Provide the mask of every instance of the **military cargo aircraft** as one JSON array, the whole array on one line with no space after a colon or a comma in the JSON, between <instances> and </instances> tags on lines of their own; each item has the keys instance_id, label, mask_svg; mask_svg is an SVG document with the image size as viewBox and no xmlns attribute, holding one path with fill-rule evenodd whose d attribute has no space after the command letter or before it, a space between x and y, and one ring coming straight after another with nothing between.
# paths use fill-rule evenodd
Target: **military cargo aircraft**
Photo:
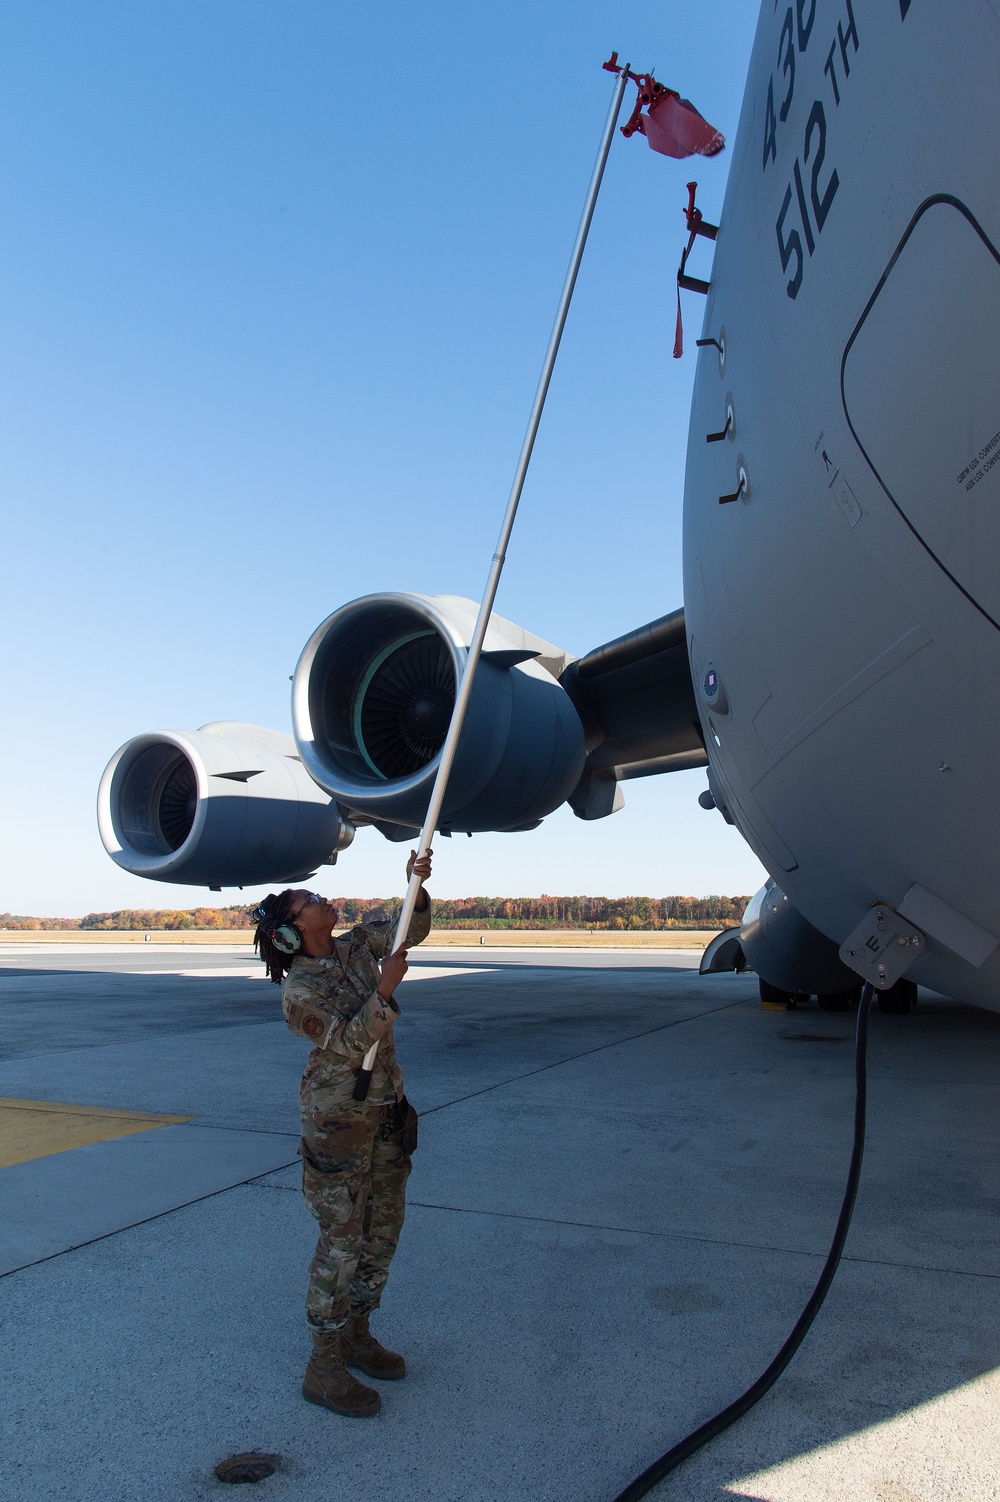
<instances>
[{"instance_id":1,"label":"military cargo aircraft","mask_svg":"<svg viewBox=\"0 0 1000 1502\"><path fill-rule=\"evenodd\" d=\"M906 978L881 994L886 1010L909 1010L919 983L1000 1010L1000 189L999 178L1000 9L996 0L793 0L763 0L719 227L688 223L715 242L705 280L680 272L686 299L705 295L684 485L684 606L577 659L494 615L440 824L441 831L528 830L566 800L584 821L618 811L625 780L703 766L708 778L701 801L736 826L771 875L736 930L710 945L702 968L753 968L766 1001L816 996L825 1007L848 1007L859 983L837 949L877 900L918 926L928 941ZM240 723L139 735L114 755L101 783L98 820L107 852L126 870L157 880L219 887L300 881L347 846L359 824L410 841L422 819L476 616L473 601L392 593L351 601L324 620L304 647L292 684L293 737Z\"/></svg>"}]
</instances>

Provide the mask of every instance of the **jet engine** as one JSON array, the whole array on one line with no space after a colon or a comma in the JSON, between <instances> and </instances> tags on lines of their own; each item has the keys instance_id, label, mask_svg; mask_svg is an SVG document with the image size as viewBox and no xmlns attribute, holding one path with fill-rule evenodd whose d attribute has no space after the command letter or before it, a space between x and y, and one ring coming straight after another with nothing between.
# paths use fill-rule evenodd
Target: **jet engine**
<instances>
[{"instance_id":1,"label":"jet engine","mask_svg":"<svg viewBox=\"0 0 1000 1502\"><path fill-rule=\"evenodd\" d=\"M242 723L215 722L195 731L160 731L134 737L115 754L103 775L98 796L98 821L103 844L115 862L133 874L167 882L220 887L292 883L312 874L319 865L332 862L353 837L354 829L331 798L315 785L301 764L291 736Z\"/></svg>"},{"instance_id":2,"label":"jet engine","mask_svg":"<svg viewBox=\"0 0 1000 1502\"><path fill-rule=\"evenodd\" d=\"M477 614L475 603L458 597L391 593L363 597L340 608L319 626L304 649L293 679L293 729L302 760L311 777L349 810L371 820L388 838L409 839L423 820ZM558 649L494 614L486 636L439 826L443 833L530 828L561 804L579 782L585 759L584 731L570 698L557 680L572 659Z\"/></svg>"}]
</instances>

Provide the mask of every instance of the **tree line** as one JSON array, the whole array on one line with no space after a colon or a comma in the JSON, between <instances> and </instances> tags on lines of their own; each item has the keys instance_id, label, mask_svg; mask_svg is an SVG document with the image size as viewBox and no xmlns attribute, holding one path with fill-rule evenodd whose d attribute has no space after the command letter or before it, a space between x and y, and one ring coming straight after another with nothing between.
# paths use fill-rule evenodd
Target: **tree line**
<instances>
[{"instance_id":1,"label":"tree line","mask_svg":"<svg viewBox=\"0 0 1000 1502\"><path fill-rule=\"evenodd\" d=\"M530 898L474 897L458 899L432 899L432 919L436 926L446 928L527 929L562 928L652 930L737 925L750 898L746 895L672 896L659 898L635 896L621 898L544 895ZM81 919L27 917L8 913L0 914L0 930L105 930L112 931L235 930L252 928L252 904L217 908L200 907L188 910L120 910L87 914ZM336 898L344 924L391 919L399 909L399 898Z\"/></svg>"},{"instance_id":2,"label":"tree line","mask_svg":"<svg viewBox=\"0 0 1000 1502\"><path fill-rule=\"evenodd\" d=\"M675 896L660 898L634 896L619 898L581 896L543 896L528 898L475 897L460 899L432 899L432 919L436 926L446 928L528 929L563 928L655 930L673 928L694 928L739 922L750 897L710 895L705 897ZM397 899L340 900L342 918L350 923L393 917L399 906Z\"/></svg>"}]
</instances>

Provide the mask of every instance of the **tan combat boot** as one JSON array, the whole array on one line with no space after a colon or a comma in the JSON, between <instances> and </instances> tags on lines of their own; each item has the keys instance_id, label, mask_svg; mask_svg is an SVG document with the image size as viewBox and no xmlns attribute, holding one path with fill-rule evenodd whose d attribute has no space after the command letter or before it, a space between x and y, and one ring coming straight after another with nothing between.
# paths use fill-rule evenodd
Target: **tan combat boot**
<instances>
[{"instance_id":1,"label":"tan combat boot","mask_svg":"<svg viewBox=\"0 0 1000 1502\"><path fill-rule=\"evenodd\" d=\"M324 1406L342 1415L352 1417L375 1416L381 1409L381 1399L378 1393L362 1384L346 1370L342 1340L343 1331L313 1332L313 1353L306 1370L302 1391L308 1401Z\"/></svg>"},{"instance_id":2,"label":"tan combat boot","mask_svg":"<svg viewBox=\"0 0 1000 1502\"><path fill-rule=\"evenodd\" d=\"M342 1351L346 1364L361 1370L369 1376L386 1380L394 1380L404 1378L406 1370L405 1360L401 1355L386 1350L369 1331L369 1313L351 1315L343 1331Z\"/></svg>"}]
</instances>

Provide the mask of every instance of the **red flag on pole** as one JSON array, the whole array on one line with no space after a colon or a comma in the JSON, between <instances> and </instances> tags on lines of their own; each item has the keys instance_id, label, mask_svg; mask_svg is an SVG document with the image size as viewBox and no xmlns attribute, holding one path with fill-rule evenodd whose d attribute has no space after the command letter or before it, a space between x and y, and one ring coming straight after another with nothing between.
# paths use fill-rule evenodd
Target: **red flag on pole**
<instances>
[{"instance_id":1,"label":"red flag on pole","mask_svg":"<svg viewBox=\"0 0 1000 1502\"><path fill-rule=\"evenodd\" d=\"M657 81L651 73L639 75L629 72L628 77L637 85L638 95L632 116L621 131L628 138L637 131L645 135L650 147L660 153L679 160L695 153L712 157L725 147L725 137L704 119L690 102ZM617 74L622 71L618 63L618 55L615 51L603 68Z\"/></svg>"},{"instance_id":2,"label":"red flag on pole","mask_svg":"<svg viewBox=\"0 0 1000 1502\"><path fill-rule=\"evenodd\" d=\"M725 140L721 133L708 123L689 101L670 91L664 90L660 98L650 106L647 113L639 118L638 127L654 151L679 160L694 154L713 156L724 148Z\"/></svg>"}]
</instances>

